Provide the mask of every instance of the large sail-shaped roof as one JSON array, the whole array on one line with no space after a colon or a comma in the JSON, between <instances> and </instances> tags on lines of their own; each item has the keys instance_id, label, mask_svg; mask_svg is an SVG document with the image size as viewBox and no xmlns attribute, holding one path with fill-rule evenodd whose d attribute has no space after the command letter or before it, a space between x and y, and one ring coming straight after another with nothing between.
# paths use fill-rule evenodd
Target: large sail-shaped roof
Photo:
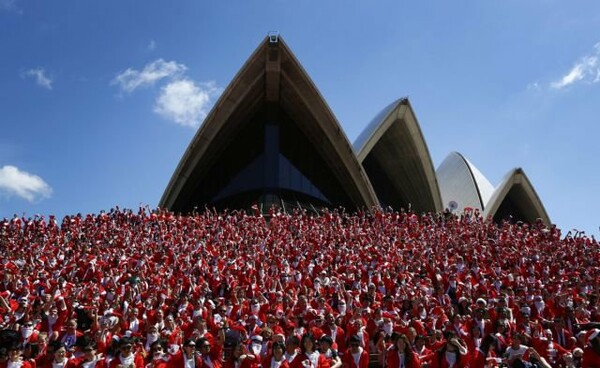
<instances>
[{"instance_id":1,"label":"large sail-shaped roof","mask_svg":"<svg viewBox=\"0 0 600 368\"><path fill-rule=\"evenodd\" d=\"M525 173L521 168L515 168L506 175L501 183L496 189L484 211L484 217L492 217L496 222L509 218L513 221L522 221L530 223L534 223L537 219L541 219L545 224L550 224L550 219L539 197Z\"/></svg>"},{"instance_id":2,"label":"large sail-shaped roof","mask_svg":"<svg viewBox=\"0 0 600 368\"><path fill-rule=\"evenodd\" d=\"M494 187L484 175L468 160L461 154L457 152L451 152L438 168L436 172L437 176L444 208L447 208L461 212L467 207L480 210L482 213L494 192Z\"/></svg>"},{"instance_id":3,"label":"large sail-shaped roof","mask_svg":"<svg viewBox=\"0 0 600 368\"><path fill-rule=\"evenodd\" d=\"M429 152L414 112L407 98L402 98L389 105L379 113L359 136L354 144L358 159L365 169L382 206L390 206L397 209L409 207L418 212L434 212L442 210L442 204L435 172Z\"/></svg>"},{"instance_id":4,"label":"large sail-shaped roof","mask_svg":"<svg viewBox=\"0 0 600 368\"><path fill-rule=\"evenodd\" d=\"M158 205L176 211L185 211L225 198L238 198L242 192L262 193L289 192L318 199L326 204L351 208L369 207L376 204L376 196L341 127L314 84L281 38L274 39L267 37L258 47L225 90L192 140L175 171Z\"/></svg>"}]
</instances>

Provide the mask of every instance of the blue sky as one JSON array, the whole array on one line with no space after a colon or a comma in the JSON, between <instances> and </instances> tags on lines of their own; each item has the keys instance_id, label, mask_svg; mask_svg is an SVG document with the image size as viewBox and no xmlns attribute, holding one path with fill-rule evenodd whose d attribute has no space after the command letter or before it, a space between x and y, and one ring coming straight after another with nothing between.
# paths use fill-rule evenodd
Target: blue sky
<instances>
[{"instance_id":1,"label":"blue sky","mask_svg":"<svg viewBox=\"0 0 600 368\"><path fill-rule=\"evenodd\" d=\"M600 177L596 161L600 156L600 2L593 0L570 2L550 0L462 1L310 0L232 1L62 1L0 0L0 216L96 212L116 206L137 208L140 203L156 206L177 164L199 124L231 79L269 31L279 31L314 81L352 142L378 111L398 97L409 96L416 113L436 168L451 151L460 151L496 185L509 170L518 165L525 170L546 207L551 219L566 231L574 228L598 235L600 200Z\"/></svg>"}]
</instances>

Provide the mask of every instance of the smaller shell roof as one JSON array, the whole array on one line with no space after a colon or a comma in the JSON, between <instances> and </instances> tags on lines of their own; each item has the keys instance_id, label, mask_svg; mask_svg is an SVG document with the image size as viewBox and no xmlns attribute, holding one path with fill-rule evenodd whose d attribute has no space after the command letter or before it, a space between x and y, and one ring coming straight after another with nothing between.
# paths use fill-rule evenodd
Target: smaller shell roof
<instances>
[{"instance_id":1,"label":"smaller shell roof","mask_svg":"<svg viewBox=\"0 0 600 368\"><path fill-rule=\"evenodd\" d=\"M374 135L376 131L387 116L391 114L403 101L408 100L405 98L400 98L391 103L382 109L370 122L360 134L356 139L353 144L354 151L358 154L364 147L364 146L370 138L370 137Z\"/></svg>"},{"instance_id":2,"label":"smaller shell roof","mask_svg":"<svg viewBox=\"0 0 600 368\"><path fill-rule=\"evenodd\" d=\"M431 157L417 119L409 100L405 98L401 98L386 106L367 126L353 144L358 160L363 166L382 206L390 206L397 209L409 207L418 212L436 212L442 210L442 204L437 181Z\"/></svg>"},{"instance_id":3,"label":"smaller shell roof","mask_svg":"<svg viewBox=\"0 0 600 368\"><path fill-rule=\"evenodd\" d=\"M461 154L457 152L451 152L438 168L436 172L444 207L454 210L462 211L465 207L476 208L483 211L494 193L494 187L484 175L468 160Z\"/></svg>"},{"instance_id":4,"label":"smaller shell roof","mask_svg":"<svg viewBox=\"0 0 600 368\"><path fill-rule=\"evenodd\" d=\"M533 186L522 168L515 168L507 173L502 181L495 191L484 211L484 217L494 217L505 202L510 201L517 203L521 206L523 213L519 215L524 218L527 222L532 223L539 218L546 224L550 224L551 222L543 204Z\"/></svg>"}]
</instances>

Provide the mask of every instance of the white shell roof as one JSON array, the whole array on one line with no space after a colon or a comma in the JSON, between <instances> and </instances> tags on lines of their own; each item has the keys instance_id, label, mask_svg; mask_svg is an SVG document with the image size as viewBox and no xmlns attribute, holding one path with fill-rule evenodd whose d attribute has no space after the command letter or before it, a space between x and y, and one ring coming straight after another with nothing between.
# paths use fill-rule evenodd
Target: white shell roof
<instances>
[{"instance_id":1,"label":"white shell roof","mask_svg":"<svg viewBox=\"0 0 600 368\"><path fill-rule=\"evenodd\" d=\"M436 171L444 208L449 208L455 211L462 212L466 206L483 211L494 193L494 187L489 181L474 165L458 152L453 152L449 154Z\"/></svg>"}]
</instances>

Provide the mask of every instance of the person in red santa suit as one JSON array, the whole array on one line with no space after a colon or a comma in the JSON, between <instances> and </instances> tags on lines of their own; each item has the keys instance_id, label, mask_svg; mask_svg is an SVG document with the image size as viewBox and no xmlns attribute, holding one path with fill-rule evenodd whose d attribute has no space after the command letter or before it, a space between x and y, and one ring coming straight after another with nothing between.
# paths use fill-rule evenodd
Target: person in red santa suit
<instances>
[{"instance_id":1,"label":"person in red santa suit","mask_svg":"<svg viewBox=\"0 0 600 368\"><path fill-rule=\"evenodd\" d=\"M488 333L482 340L479 346L473 350L469 350L470 356L470 362L469 366L472 368L482 368L495 365L500 363L502 359L497 357L494 347L496 346L496 339L494 335Z\"/></svg>"},{"instance_id":2,"label":"person in red santa suit","mask_svg":"<svg viewBox=\"0 0 600 368\"><path fill-rule=\"evenodd\" d=\"M433 358L430 367L435 368L463 368L468 366L469 360L467 347L454 335L450 334L447 338L446 342L436 354Z\"/></svg>"},{"instance_id":3,"label":"person in red santa suit","mask_svg":"<svg viewBox=\"0 0 600 368\"><path fill-rule=\"evenodd\" d=\"M73 362L76 368L106 368L106 360L102 358L102 354L97 354L97 346L95 342L91 339L84 338L84 341L81 342L81 351L83 354L81 357L73 359Z\"/></svg>"},{"instance_id":4,"label":"person in red santa suit","mask_svg":"<svg viewBox=\"0 0 600 368\"><path fill-rule=\"evenodd\" d=\"M359 315L358 317L354 318L347 329L347 333L358 337L362 348L368 351L369 345L368 347L370 337L366 331L364 319Z\"/></svg>"},{"instance_id":5,"label":"person in red santa suit","mask_svg":"<svg viewBox=\"0 0 600 368\"><path fill-rule=\"evenodd\" d=\"M558 344L562 347L567 350L571 350L576 346L574 346L576 341L573 337L571 333L565 328L565 322L564 318L560 316L556 316L554 319L554 324L552 329L553 335L553 341Z\"/></svg>"},{"instance_id":6,"label":"person in red santa suit","mask_svg":"<svg viewBox=\"0 0 600 368\"><path fill-rule=\"evenodd\" d=\"M22 355L23 353L22 345L18 343L11 346L7 349L8 356L6 361L0 361L0 368L35 368L35 362L23 359Z\"/></svg>"},{"instance_id":7,"label":"person in red santa suit","mask_svg":"<svg viewBox=\"0 0 600 368\"><path fill-rule=\"evenodd\" d=\"M344 353L342 361L345 368L368 368L369 364L369 355L368 351L361 346L361 337L354 335L348 339L348 343L349 347Z\"/></svg>"},{"instance_id":8,"label":"person in red santa suit","mask_svg":"<svg viewBox=\"0 0 600 368\"><path fill-rule=\"evenodd\" d=\"M342 361L337 350L332 347L334 343L333 339L327 335L323 335L320 339L320 344L319 349L320 353L326 357L331 368L338 368L342 366Z\"/></svg>"},{"instance_id":9,"label":"person in red santa suit","mask_svg":"<svg viewBox=\"0 0 600 368\"><path fill-rule=\"evenodd\" d=\"M40 360L38 363L37 368L74 368L75 364L67 356L67 351L65 345L59 341L54 341L49 344L47 351L47 359Z\"/></svg>"},{"instance_id":10,"label":"person in red santa suit","mask_svg":"<svg viewBox=\"0 0 600 368\"><path fill-rule=\"evenodd\" d=\"M44 296L49 299L46 304L48 307L47 314L43 315L42 324L41 322L40 332L46 332L50 340L56 340L57 337L68 317L68 310L63 298L62 300L60 297L55 305L50 298L50 295Z\"/></svg>"},{"instance_id":11,"label":"person in red santa suit","mask_svg":"<svg viewBox=\"0 0 600 368\"><path fill-rule=\"evenodd\" d=\"M172 345L177 343L177 345L181 344L181 331L180 327L176 324L174 316L169 314L165 318L164 328L161 331L161 336L167 340L168 344Z\"/></svg>"},{"instance_id":12,"label":"person in red santa suit","mask_svg":"<svg viewBox=\"0 0 600 368\"><path fill-rule=\"evenodd\" d=\"M200 351L200 352L204 366L204 368L223 368L223 348L225 340L225 331L228 327L227 323L223 328L218 331L216 340L212 344L208 339L204 337L197 340L196 344Z\"/></svg>"},{"instance_id":13,"label":"person in red santa suit","mask_svg":"<svg viewBox=\"0 0 600 368\"><path fill-rule=\"evenodd\" d=\"M74 351L75 346L77 342L77 339L83 337L83 333L77 329L77 319L71 319L66 322L65 330L59 334L59 336L57 340L63 343L67 349L68 353Z\"/></svg>"},{"instance_id":14,"label":"person in red santa suit","mask_svg":"<svg viewBox=\"0 0 600 368\"><path fill-rule=\"evenodd\" d=\"M214 336L210 332L207 324L207 320L201 314L197 314L193 319L193 322L184 328L184 338L192 338L196 339L201 338L207 338L211 343L214 342Z\"/></svg>"},{"instance_id":15,"label":"person in red santa suit","mask_svg":"<svg viewBox=\"0 0 600 368\"><path fill-rule=\"evenodd\" d=\"M289 363L286 359L284 354L285 352L285 346L283 342L274 342L272 346L271 352L265 356L262 360L261 367L264 368L289 368Z\"/></svg>"},{"instance_id":16,"label":"person in red santa suit","mask_svg":"<svg viewBox=\"0 0 600 368\"><path fill-rule=\"evenodd\" d=\"M485 308L478 308L473 311L473 318L468 320L466 324L466 330L472 332L474 327L475 328L479 329L479 336L483 337L493 332L493 327L492 323L490 319L485 318Z\"/></svg>"},{"instance_id":17,"label":"person in red santa suit","mask_svg":"<svg viewBox=\"0 0 600 368\"><path fill-rule=\"evenodd\" d=\"M129 337L122 337L119 342L119 352L110 363L109 368L145 368L144 359L142 354L134 350L134 340Z\"/></svg>"},{"instance_id":18,"label":"person in red santa suit","mask_svg":"<svg viewBox=\"0 0 600 368\"><path fill-rule=\"evenodd\" d=\"M300 342L300 350L291 363L289 368L329 368L329 364L327 358L319 352L316 348L316 341L314 337L310 334L304 334Z\"/></svg>"},{"instance_id":19,"label":"person in red santa suit","mask_svg":"<svg viewBox=\"0 0 600 368\"><path fill-rule=\"evenodd\" d=\"M588 345L584 349L584 350L581 362L581 368L600 368L600 329L593 329L587 332L588 338L587 336Z\"/></svg>"},{"instance_id":20,"label":"person in red santa suit","mask_svg":"<svg viewBox=\"0 0 600 368\"><path fill-rule=\"evenodd\" d=\"M395 342L395 344L386 352L386 361L385 366L388 368L421 368L421 363L418 354L413 350L407 336L402 333Z\"/></svg>"},{"instance_id":21,"label":"person in red santa suit","mask_svg":"<svg viewBox=\"0 0 600 368\"><path fill-rule=\"evenodd\" d=\"M138 336L144 332L145 326L143 322L138 318L139 312L138 307L133 307L128 310L126 316L123 320L122 325L122 330L126 331L127 330L131 331L134 335Z\"/></svg>"},{"instance_id":22,"label":"person in red santa suit","mask_svg":"<svg viewBox=\"0 0 600 368\"><path fill-rule=\"evenodd\" d=\"M260 361L259 357L258 357L247 350L243 342L239 341L233 348L230 356L225 362L223 366L225 368L260 368Z\"/></svg>"},{"instance_id":23,"label":"person in red santa suit","mask_svg":"<svg viewBox=\"0 0 600 368\"><path fill-rule=\"evenodd\" d=\"M35 329L33 322L29 318L25 317L22 322L20 329L21 335L21 343L24 345L28 343L36 343L39 335L39 331Z\"/></svg>"},{"instance_id":24,"label":"person in red santa suit","mask_svg":"<svg viewBox=\"0 0 600 368\"><path fill-rule=\"evenodd\" d=\"M146 358L146 364L145 368L169 368L169 364L171 360L165 349L164 342L159 340L160 341L156 341L151 345L149 354ZM197 365L194 367L198 367ZM201 361L200 364L201 367Z\"/></svg>"},{"instance_id":25,"label":"person in red santa suit","mask_svg":"<svg viewBox=\"0 0 600 368\"><path fill-rule=\"evenodd\" d=\"M425 363L429 364L434 355L434 352L426 346L427 340L426 336L420 335L415 338L414 345L414 349L417 354L422 365Z\"/></svg>"},{"instance_id":26,"label":"person in red santa suit","mask_svg":"<svg viewBox=\"0 0 600 368\"><path fill-rule=\"evenodd\" d=\"M327 313L325 316L325 323L321 328L324 334L331 337L333 340L333 349L340 351L345 351L346 347L345 343L346 337L345 331L341 327L337 325L334 315L331 313Z\"/></svg>"},{"instance_id":27,"label":"person in red santa suit","mask_svg":"<svg viewBox=\"0 0 600 368\"><path fill-rule=\"evenodd\" d=\"M202 368L203 364L201 356L196 354L196 343L194 339L186 339L183 344L183 348L169 358L167 368ZM157 342L152 344L152 348L158 349L161 345L157 346Z\"/></svg>"}]
</instances>

